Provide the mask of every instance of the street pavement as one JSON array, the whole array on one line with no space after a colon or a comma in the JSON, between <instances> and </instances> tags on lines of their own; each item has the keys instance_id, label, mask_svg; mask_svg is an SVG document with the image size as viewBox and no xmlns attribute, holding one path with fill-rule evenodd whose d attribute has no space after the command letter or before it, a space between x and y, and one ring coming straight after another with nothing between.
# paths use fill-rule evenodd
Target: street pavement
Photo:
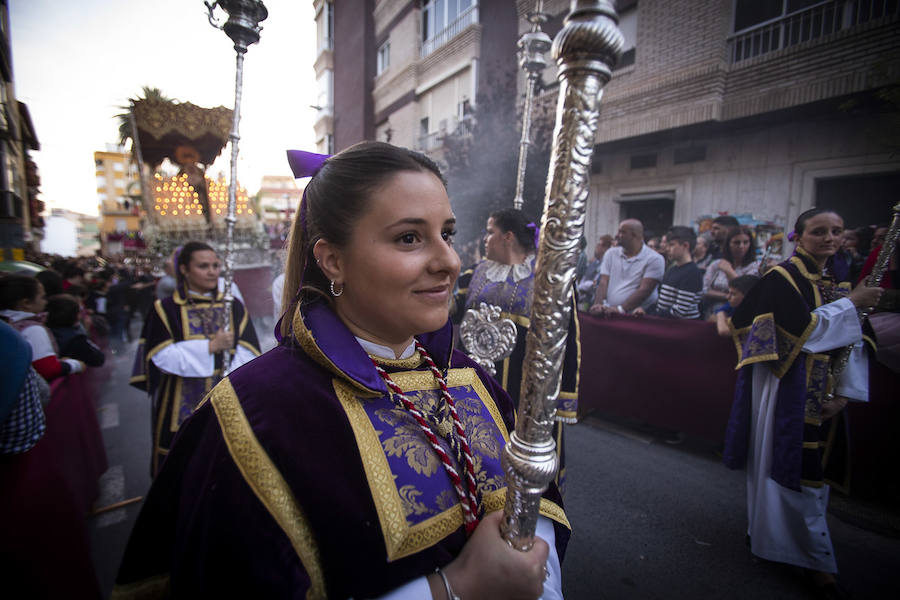
<instances>
[{"instance_id":1,"label":"street pavement","mask_svg":"<svg viewBox=\"0 0 900 600\"><path fill-rule=\"evenodd\" d=\"M807 585L795 569L753 558L745 543L746 517L744 472L726 470L712 448L690 438L677 446L664 443L660 434L638 424L591 417L566 429L567 470L566 511L574 529L563 566L564 594L568 600L669 599L802 599L811 597ZM146 394L127 385L136 344L131 342L122 353L112 356L113 376L104 388L97 407L110 467L102 481L98 508L146 494L150 482L150 405ZM855 599L900 598L900 528L895 527L897 514L883 508L858 505L852 500L833 498L842 518L828 516L842 583ZM104 597L108 597L128 537L140 507L140 502L93 516L90 521L92 552ZM259 328L264 349L273 345L267 324ZM855 519L853 515L867 515L867 519ZM873 522L888 526L872 527Z\"/></svg>"}]
</instances>

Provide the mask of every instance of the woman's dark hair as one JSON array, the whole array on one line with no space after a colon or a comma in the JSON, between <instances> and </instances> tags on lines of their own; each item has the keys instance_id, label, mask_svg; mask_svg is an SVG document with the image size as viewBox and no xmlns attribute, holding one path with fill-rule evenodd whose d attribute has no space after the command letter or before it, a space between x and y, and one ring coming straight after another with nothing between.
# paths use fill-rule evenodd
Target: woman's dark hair
<instances>
[{"instance_id":1,"label":"woman's dark hair","mask_svg":"<svg viewBox=\"0 0 900 600\"><path fill-rule=\"evenodd\" d=\"M430 173L436 176L446 188L446 182L436 164L428 157L415 151L381 142L361 142L328 158L306 186L300 209L295 217L287 243L287 255L282 306L288 315L293 314L293 307L298 301L301 305L322 297L330 302L329 280L316 264L313 249L318 240L323 239L338 247L347 246L356 223L366 211L370 195L396 173L407 171ZM282 324L282 332L286 335L290 328L291 318L286 318Z\"/></svg>"},{"instance_id":2,"label":"woman's dark hair","mask_svg":"<svg viewBox=\"0 0 900 600\"><path fill-rule=\"evenodd\" d=\"M75 324L79 316L80 306L78 300L73 296L69 294L58 294L48 298L46 308L47 316L46 323L47 327L56 328L70 327Z\"/></svg>"},{"instance_id":3,"label":"woman's dark hair","mask_svg":"<svg viewBox=\"0 0 900 600\"><path fill-rule=\"evenodd\" d=\"M516 240L523 249L527 252L531 252L535 250L534 228L530 227L531 221L519 210L512 208L506 208L491 213L490 218L494 220L494 225L498 227L503 233L512 232Z\"/></svg>"},{"instance_id":4,"label":"woman's dark hair","mask_svg":"<svg viewBox=\"0 0 900 600\"><path fill-rule=\"evenodd\" d=\"M803 234L807 221L811 218L820 214L830 213L838 215L833 209L814 207L800 214L795 222L794 231L795 235L798 237Z\"/></svg>"},{"instance_id":5,"label":"woman's dark hair","mask_svg":"<svg viewBox=\"0 0 900 600\"><path fill-rule=\"evenodd\" d=\"M31 300L37 297L42 284L34 277L22 275L10 275L0 278L0 309L4 309L15 310L18 303L22 300Z\"/></svg>"},{"instance_id":6,"label":"woman's dark hair","mask_svg":"<svg viewBox=\"0 0 900 600\"><path fill-rule=\"evenodd\" d=\"M63 285L63 278L58 272L48 269L35 274L34 278L41 282L47 295L50 296L62 293L64 292Z\"/></svg>"},{"instance_id":7,"label":"woman's dark hair","mask_svg":"<svg viewBox=\"0 0 900 600\"><path fill-rule=\"evenodd\" d=\"M184 276L181 272L180 268L182 265L189 269L192 254L199 251L215 251L212 247L205 243L196 241L190 241L185 244L178 255L176 266L176 275L179 286L184 283Z\"/></svg>"},{"instance_id":8,"label":"woman's dark hair","mask_svg":"<svg viewBox=\"0 0 900 600\"><path fill-rule=\"evenodd\" d=\"M736 277L729 282L728 286L735 289L745 295L749 292L752 287L761 279L757 276L748 274Z\"/></svg>"},{"instance_id":9,"label":"woman's dark hair","mask_svg":"<svg viewBox=\"0 0 900 600\"><path fill-rule=\"evenodd\" d=\"M755 237L753 232L748 226L738 226L728 230L722 249L722 258L726 260L735 267L748 265L756 260L756 250ZM736 264L731 254L730 245L731 240L738 235L745 235L749 237L750 245L742 260L740 265Z\"/></svg>"}]
</instances>

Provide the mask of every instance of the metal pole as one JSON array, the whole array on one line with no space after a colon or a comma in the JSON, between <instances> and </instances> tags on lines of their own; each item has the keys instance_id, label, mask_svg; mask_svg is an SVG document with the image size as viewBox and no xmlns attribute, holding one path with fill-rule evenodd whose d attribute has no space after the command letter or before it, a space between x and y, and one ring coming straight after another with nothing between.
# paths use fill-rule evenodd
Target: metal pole
<instances>
[{"instance_id":1,"label":"metal pole","mask_svg":"<svg viewBox=\"0 0 900 600\"><path fill-rule=\"evenodd\" d=\"M260 0L220 0L212 3L205 2L209 15L210 24L224 31L233 41L236 55L235 98L233 113L232 129L229 136L231 147L230 182L226 218L226 248L223 262L225 267L224 304L225 317L224 330L229 332L232 312L233 300L232 288L234 273L234 227L236 220L237 167L239 134L240 110L242 90L243 59L249 45L258 42L261 29L258 23L267 18L267 11ZM219 4L229 15L228 21L223 25L219 25L213 15L214 9ZM227 373L231 360L231 352L223 352L223 373Z\"/></svg>"},{"instance_id":2,"label":"metal pole","mask_svg":"<svg viewBox=\"0 0 900 600\"><path fill-rule=\"evenodd\" d=\"M547 20L547 15L542 12L543 0L537 0L535 11L528 14L528 19L532 24L532 29L521 36L518 42L520 65L526 72L526 95L523 107L522 128L517 168L516 193L514 200L514 208L520 210L524 202L523 198L528 149L530 145L531 116L535 91L542 72L546 66L544 54L551 46L551 41L548 35L540 30L540 25Z\"/></svg>"},{"instance_id":3,"label":"metal pole","mask_svg":"<svg viewBox=\"0 0 900 600\"><path fill-rule=\"evenodd\" d=\"M558 468L555 444L552 435L565 344L571 312L574 277L589 190L590 164L599 117L599 102L603 86L609 81L612 69L624 44L612 0L572 0L571 10L553 44L553 54L559 67L560 91L538 255L536 263L531 325L527 333L520 406L516 427L502 457L508 488L501 534L512 547L526 552L533 544L540 498Z\"/></svg>"}]
</instances>

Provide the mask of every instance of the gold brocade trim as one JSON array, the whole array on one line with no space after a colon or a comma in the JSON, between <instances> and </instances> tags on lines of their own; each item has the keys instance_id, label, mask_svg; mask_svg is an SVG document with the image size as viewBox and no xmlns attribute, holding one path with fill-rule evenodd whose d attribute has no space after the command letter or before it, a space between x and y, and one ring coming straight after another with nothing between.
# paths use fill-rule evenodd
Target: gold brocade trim
<instances>
[{"instance_id":1,"label":"gold brocade trim","mask_svg":"<svg viewBox=\"0 0 900 600\"><path fill-rule=\"evenodd\" d=\"M169 598L171 594L169 574L161 574L133 583L122 585L115 585L111 593L110 600L161 600Z\"/></svg>"},{"instance_id":2,"label":"gold brocade trim","mask_svg":"<svg viewBox=\"0 0 900 600\"><path fill-rule=\"evenodd\" d=\"M578 422L577 415L577 411L569 411L557 410L556 417L557 421L567 424L575 424Z\"/></svg>"},{"instance_id":3,"label":"gold brocade trim","mask_svg":"<svg viewBox=\"0 0 900 600\"><path fill-rule=\"evenodd\" d=\"M129 378L129 384L132 384L146 381L148 376L144 375L137 375Z\"/></svg>"},{"instance_id":4,"label":"gold brocade trim","mask_svg":"<svg viewBox=\"0 0 900 600\"><path fill-rule=\"evenodd\" d=\"M548 518L566 527L571 531L572 527L565 514L564 510L557 504L548 499L541 497L539 505L539 514ZM502 510L505 506L508 487L504 487L484 494L482 503L486 513Z\"/></svg>"},{"instance_id":5,"label":"gold brocade trim","mask_svg":"<svg viewBox=\"0 0 900 600\"><path fill-rule=\"evenodd\" d=\"M804 487L815 488L822 488L824 485L824 481L816 481L801 479L799 484Z\"/></svg>"},{"instance_id":6,"label":"gold brocade trim","mask_svg":"<svg viewBox=\"0 0 900 600\"><path fill-rule=\"evenodd\" d=\"M179 426L178 419L182 403L182 397L183 377L175 376L168 379L175 381L174 382L175 387L173 396L171 398L172 404L172 408L169 426L170 432L176 432ZM203 378L206 379L208 385L208 378Z\"/></svg>"},{"instance_id":7,"label":"gold brocade trim","mask_svg":"<svg viewBox=\"0 0 900 600\"><path fill-rule=\"evenodd\" d=\"M816 442L802 442L802 449L807 449L816 450L820 448L824 448L827 442L820 441Z\"/></svg>"},{"instance_id":8,"label":"gold brocade trim","mask_svg":"<svg viewBox=\"0 0 900 600\"><path fill-rule=\"evenodd\" d=\"M738 358L739 360L734 370L738 370L744 366L758 362L773 360L778 360L777 352L758 355L747 358L743 358L744 353L743 349L742 336L749 334L758 321L770 319L774 322L774 313L771 312L758 315L753 319L752 324L740 329L735 329L733 325L729 325L732 331L732 339L736 347Z\"/></svg>"},{"instance_id":9,"label":"gold brocade trim","mask_svg":"<svg viewBox=\"0 0 900 600\"><path fill-rule=\"evenodd\" d=\"M557 397L563 399L571 400L579 398L577 392L566 392L560 391Z\"/></svg>"},{"instance_id":10,"label":"gold brocade trim","mask_svg":"<svg viewBox=\"0 0 900 600\"><path fill-rule=\"evenodd\" d=\"M501 379L501 385L504 390L508 391L509 367L509 356L503 360L502 367L503 372Z\"/></svg>"},{"instance_id":11,"label":"gold brocade trim","mask_svg":"<svg viewBox=\"0 0 900 600\"><path fill-rule=\"evenodd\" d=\"M395 368L399 368L414 369L421 365L424 361L423 357L417 352L414 353L411 357L403 359L391 359L372 355L368 355L380 365Z\"/></svg>"},{"instance_id":12,"label":"gold brocade trim","mask_svg":"<svg viewBox=\"0 0 900 600\"><path fill-rule=\"evenodd\" d=\"M161 300L156 300L154 304L154 308L157 314L161 320L168 333L170 338L172 335L172 329L168 320L167 314L163 308Z\"/></svg>"},{"instance_id":13,"label":"gold brocade trim","mask_svg":"<svg viewBox=\"0 0 900 600\"><path fill-rule=\"evenodd\" d=\"M812 273L807 269L804 261L798 256L792 256L789 260L800 272L802 276L811 281L814 282L821 280L823 276L819 273ZM815 308L822 305L822 300L821 293L817 285L811 285L813 291ZM798 246L797 252L808 257L812 260L814 260L809 253Z\"/></svg>"},{"instance_id":14,"label":"gold brocade trim","mask_svg":"<svg viewBox=\"0 0 900 600\"><path fill-rule=\"evenodd\" d=\"M530 318L523 315L516 314L507 312L500 312L500 318L506 318L521 326L526 328L530 328Z\"/></svg>"},{"instance_id":15,"label":"gold brocade trim","mask_svg":"<svg viewBox=\"0 0 900 600\"><path fill-rule=\"evenodd\" d=\"M152 458L152 472L155 476L159 469L158 456L161 450L160 445L160 440L165 414L170 398L168 391L172 381L172 377L164 377L162 388L157 395L158 401L157 407L158 413L156 416L156 426L153 433L154 437L153 443L154 447L154 452Z\"/></svg>"},{"instance_id":16,"label":"gold brocade trim","mask_svg":"<svg viewBox=\"0 0 900 600\"><path fill-rule=\"evenodd\" d=\"M801 353L803 346L817 325L819 318L816 314L811 314L810 322L805 330L797 337L792 335L778 325L776 327L779 334L790 339L793 345L789 354L783 359L772 369L773 373L776 377L781 378L789 369L798 355Z\"/></svg>"},{"instance_id":17,"label":"gold brocade trim","mask_svg":"<svg viewBox=\"0 0 900 600\"><path fill-rule=\"evenodd\" d=\"M146 353L144 358L148 367L151 357L153 356L164 348L175 343L171 338L162 342L156 346Z\"/></svg>"},{"instance_id":18,"label":"gold brocade trim","mask_svg":"<svg viewBox=\"0 0 900 600\"><path fill-rule=\"evenodd\" d=\"M807 424L817 426L821 426L822 422L823 422L821 418L817 418L806 416L804 418L804 423Z\"/></svg>"},{"instance_id":19,"label":"gold brocade trim","mask_svg":"<svg viewBox=\"0 0 900 600\"><path fill-rule=\"evenodd\" d=\"M797 284L794 279L790 274L783 266L777 265L770 270L779 274L791 284L799 295L803 296Z\"/></svg>"},{"instance_id":20,"label":"gold brocade trim","mask_svg":"<svg viewBox=\"0 0 900 600\"><path fill-rule=\"evenodd\" d=\"M258 348L254 347L251 343L243 340L238 340L238 346L241 346L247 349L256 356L260 356L261 352Z\"/></svg>"},{"instance_id":21,"label":"gold brocade trim","mask_svg":"<svg viewBox=\"0 0 900 600\"><path fill-rule=\"evenodd\" d=\"M230 381L226 378L210 392L209 397L222 431L223 438L234 461L248 485L288 538L310 580L310 587L305 596L309 599L326 598L325 580L319 550L307 519L288 485L257 439L241 407Z\"/></svg>"},{"instance_id":22,"label":"gold brocade trim","mask_svg":"<svg viewBox=\"0 0 900 600\"><path fill-rule=\"evenodd\" d=\"M361 383L349 377L331 361L319 347L314 337L305 324L303 320L302 313L298 304L294 311L292 321L292 325L294 337L306 354L316 362L330 371L335 375L345 380L360 390L370 395L379 396L384 392L368 388Z\"/></svg>"},{"instance_id":23,"label":"gold brocade trim","mask_svg":"<svg viewBox=\"0 0 900 600\"><path fill-rule=\"evenodd\" d=\"M389 562L408 556L431 546L463 526L463 510L457 502L450 508L413 526L409 525L406 519L406 512L387 458L378 435L355 391L346 380L335 378L332 382L336 395L347 416L355 437L374 504L376 508ZM509 435L499 410L473 368L450 369L447 375L448 388L471 386L489 412L506 443L510 440ZM430 371L407 371L391 374L391 379L405 392L429 390L435 390L439 387Z\"/></svg>"},{"instance_id":24,"label":"gold brocade trim","mask_svg":"<svg viewBox=\"0 0 900 600\"><path fill-rule=\"evenodd\" d=\"M209 336L205 334L190 334L190 322L188 316L188 310L193 306L189 304L182 304L181 307L182 332L184 340L201 339L209 339ZM221 306L224 310L224 304L218 301L208 302L209 298L201 297L207 300L202 307L204 309L217 309ZM245 323L242 323L242 327L240 331L236 331L234 326L233 311L231 315L227 315L230 331L235 332L235 336L239 337ZM194 308L200 308L196 305L193 305ZM244 318L247 314L245 310Z\"/></svg>"}]
</instances>

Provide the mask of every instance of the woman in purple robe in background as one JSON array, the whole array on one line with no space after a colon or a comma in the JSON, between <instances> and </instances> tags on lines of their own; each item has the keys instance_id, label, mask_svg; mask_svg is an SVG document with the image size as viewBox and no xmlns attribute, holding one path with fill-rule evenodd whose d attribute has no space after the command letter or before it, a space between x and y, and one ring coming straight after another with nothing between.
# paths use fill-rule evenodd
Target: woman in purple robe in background
<instances>
[{"instance_id":1,"label":"woman in purple robe in background","mask_svg":"<svg viewBox=\"0 0 900 600\"><path fill-rule=\"evenodd\" d=\"M288 156L296 177L311 176L289 240L279 346L224 378L182 427L140 514L120 568L114 597L407 598L561 598L560 563L570 532L557 489L552 485L542 499L535 546L526 554L513 550L498 533L507 488L499 458L515 421L510 398L495 381L453 346L447 308L460 264L452 245L455 221L441 173L431 160L418 153L377 142L365 142L331 157L291 151Z\"/></svg>"},{"instance_id":2,"label":"woman in purple robe in background","mask_svg":"<svg viewBox=\"0 0 900 600\"><path fill-rule=\"evenodd\" d=\"M220 262L214 250L205 243L193 241L185 244L176 257L177 286L172 296L156 301L146 317L136 354L130 384L149 393L152 403L152 424L153 450L151 460L151 477L156 475L169 450L178 428L222 376L223 352L232 352L232 370L261 354L254 328L242 303L236 297L233 303L229 331L224 331L225 317L223 297L218 288Z\"/></svg>"},{"instance_id":3,"label":"woman in purple robe in background","mask_svg":"<svg viewBox=\"0 0 900 600\"><path fill-rule=\"evenodd\" d=\"M814 208L799 215L796 223L797 249L790 259L771 269L747 294L729 321L738 352L740 370L726 436L724 462L730 468L747 468L748 540L752 554L764 559L803 567L822 597L837 597L836 564L826 518L829 494L824 460L834 419L849 401L868 401L868 367L857 310L876 305L882 290L859 285L851 293L845 266L833 260L842 240L843 219L831 210ZM838 378L831 372L840 349L853 346L847 365Z\"/></svg>"}]
</instances>

